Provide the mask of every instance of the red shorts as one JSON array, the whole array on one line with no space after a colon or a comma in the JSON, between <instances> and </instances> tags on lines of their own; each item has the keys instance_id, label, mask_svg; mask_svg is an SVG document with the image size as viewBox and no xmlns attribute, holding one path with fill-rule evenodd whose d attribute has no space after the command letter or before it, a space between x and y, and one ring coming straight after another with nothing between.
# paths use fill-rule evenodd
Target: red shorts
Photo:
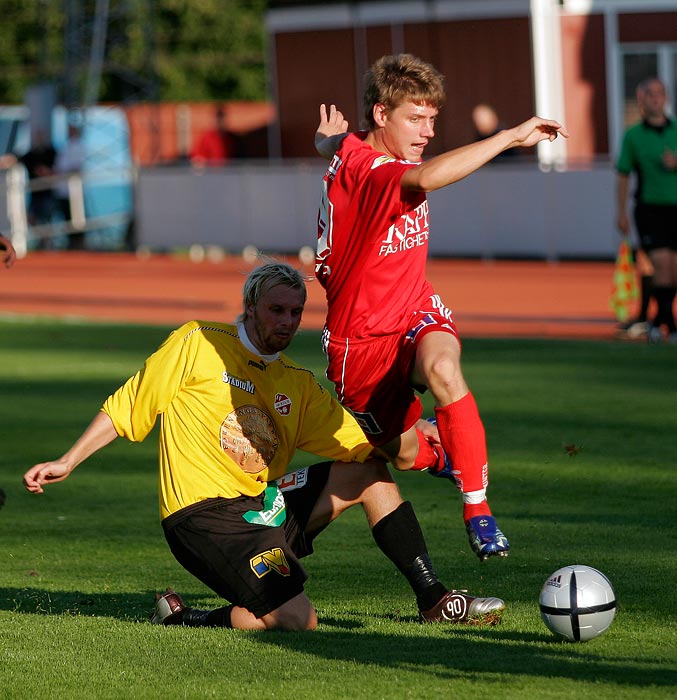
<instances>
[{"instance_id":1,"label":"red shorts","mask_svg":"<svg viewBox=\"0 0 677 700\"><path fill-rule=\"evenodd\" d=\"M439 331L450 333L458 340L458 333L449 311L438 301L434 309L418 311L411 315L408 332L357 340L335 337L325 329L323 345L328 358L327 377L334 385L338 399L355 417L372 445L381 446L405 432L422 416L422 405L411 382L411 374L418 345L422 338L430 332Z\"/></svg>"}]
</instances>

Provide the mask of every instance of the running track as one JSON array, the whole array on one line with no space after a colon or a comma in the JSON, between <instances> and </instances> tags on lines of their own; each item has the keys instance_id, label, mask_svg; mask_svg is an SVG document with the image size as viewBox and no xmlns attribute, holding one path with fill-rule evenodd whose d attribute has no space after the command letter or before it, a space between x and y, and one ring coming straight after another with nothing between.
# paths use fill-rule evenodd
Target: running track
<instances>
[{"instance_id":1,"label":"running track","mask_svg":"<svg viewBox=\"0 0 677 700\"><path fill-rule=\"evenodd\" d=\"M221 261L195 263L177 256L159 255L142 258L126 253L63 252L32 252L10 270L0 269L0 316L38 315L51 317L146 323L176 326L189 319L232 321L240 311L242 283L251 266L239 257L228 257ZM462 336L614 339L616 324L608 305L612 282L612 262L533 262L458 260L430 260L428 276L438 293L451 308ZM324 317L325 304L322 288L314 280L308 283L309 296L302 328L321 329ZM296 259L290 259L291 264L300 265ZM313 269L304 267L310 277Z\"/></svg>"}]
</instances>

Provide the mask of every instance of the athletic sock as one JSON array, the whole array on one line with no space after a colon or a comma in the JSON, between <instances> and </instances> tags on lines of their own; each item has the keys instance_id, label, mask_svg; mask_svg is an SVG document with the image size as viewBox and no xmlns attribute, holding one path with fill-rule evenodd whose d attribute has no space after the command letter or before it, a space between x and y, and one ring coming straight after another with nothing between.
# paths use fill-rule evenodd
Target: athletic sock
<instances>
[{"instance_id":1,"label":"athletic sock","mask_svg":"<svg viewBox=\"0 0 677 700\"><path fill-rule=\"evenodd\" d=\"M416 429L416 434L418 441L418 453L415 461L412 470L422 470L428 468L435 472L442 470L445 465L445 457L441 447L439 450L430 442L422 431Z\"/></svg>"},{"instance_id":2,"label":"athletic sock","mask_svg":"<svg viewBox=\"0 0 677 700\"><path fill-rule=\"evenodd\" d=\"M664 324L668 326L669 333L674 330L674 317L672 307L675 294L673 287L665 286L655 286L653 292L658 308L657 312L652 324L654 326L659 327Z\"/></svg>"},{"instance_id":3,"label":"athletic sock","mask_svg":"<svg viewBox=\"0 0 677 700\"><path fill-rule=\"evenodd\" d=\"M171 616L165 623L167 625L181 625L193 627L217 627L232 628L231 618L233 605L229 605L224 607L212 610L201 610L190 608L185 608L181 611Z\"/></svg>"},{"instance_id":4,"label":"athletic sock","mask_svg":"<svg viewBox=\"0 0 677 700\"><path fill-rule=\"evenodd\" d=\"M673 286L667 287L666 298L666 323L668 327L668 332L672 334L677 331L677 327L675 323L675 316L673 311L675 298L677 295L677 287Z\"/></svg>"},{"instance_id":5,"label":"athletic sock","mask_svg":"<svg viewBox=\"0 0 677 700\"><path fill-rule=\"evenodd\" d=\"M488 480L488 466L485 431L473 396L470 392L461 399L446 406L435 409L439 433L443 448L448 455L453 466L456 479L463 493L465 522L475 515L491 515L485 496Z\"/></svg>"},{"instance_id":6,"label":"athletic sock","mask_svg":"<svg viewBox=\"0 0 677 700\"><path fill-rule=\"evenodd\" d=\"M651 275L643 275L641 278L641 302L639 314L637 321L640 322L646 322L648 315L648 309L652 294L653 287L652 280L653 279Z\"/></svg>"},{"instance_id":7,"label":"athletic sock","mask_svg":"<svg viewBox=\"0 0 677 700\"><path fill-rule=\"evenodd\" d=\"M463 513L464 521L467 522L470 518L482 515L491 515L491 511L488 504L485 498L481 503L473 504L475 503L463 503Z\"/></svg>"},{"instance_id":8,"label":"athletic sock","mask_svg":"<svg viewBox=\"0 0 677 700\"><path fill-rule=\"evenodd\" d=\"M233 605L229 605L208 612L205 626L228 628L232 628L231 616L232 616Z\"/></svg>"},{"instance_id":9,"label":"athletic sock","mask_svg":"<svg viewBox=\"0 0 677 700\"><path fill-rule=\"evenodd\" d=\"M428 610L435 606L448 590L437 577L429 557L425 540L411 503L405 500L400 506L377 522L372 529L372 534L377 545L407 579L416 597L418 608L422 610Z\"/></svg>"}]
</instances>

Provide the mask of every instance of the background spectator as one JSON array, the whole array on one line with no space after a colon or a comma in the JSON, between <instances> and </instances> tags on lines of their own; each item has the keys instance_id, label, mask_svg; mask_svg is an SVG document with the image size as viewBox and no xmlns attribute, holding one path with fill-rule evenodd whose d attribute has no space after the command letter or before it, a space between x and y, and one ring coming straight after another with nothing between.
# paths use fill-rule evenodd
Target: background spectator
<instances>
[{"instance_id":1,"label":"background spectator","mask_svg":"<svg viewBox=\"0 0 677 700\"><path fill-rule=\"evenodd\" d=\"M62 215L65 222L73 224L72 218L71 203L69 188L68 175L81 173L85 157L85 151L81 136L81 129L71 123L68 128L68 139L57 153L54 167L55 173L62 177L55 186L53 191L56 211ZM69 234L67 248L72 249L84 249L85 231L74 231Z\"/></svg>"}]
</instances>

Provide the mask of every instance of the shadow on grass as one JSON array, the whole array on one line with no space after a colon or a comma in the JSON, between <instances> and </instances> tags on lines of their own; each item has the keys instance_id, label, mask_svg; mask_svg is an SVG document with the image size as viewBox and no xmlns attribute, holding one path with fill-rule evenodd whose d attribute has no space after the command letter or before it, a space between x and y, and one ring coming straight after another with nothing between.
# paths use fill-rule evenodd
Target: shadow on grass
<instances>
[{"instance_id":1,"label":"shadow on grass","mask_svg":"<svg viewBox=\"0 0 677 700\"><path fill-rule=\"evenodd\" d=\"M555 678L646 688L647 684L662 687L677 685L677 671L638 659L596 654L595 644L575 645L559 641L550 635L504 629L499 626L488 628L438 624L419 626L414 617L389 614L369 616L369 621L380 619L384 626L383 631L367 629L367 621L356 611L343 617L321 615L320 627L314 632L278 632L252 633L260 644L313 656L325 661L359 663L369 667L378 666L394 671L422 671L443 681L478 675ZM87 594L76 591L51 591L35 588L0 588L0 609L14 613L53 616L109 617L132 623L148 621L153 608L154 592ZM389 625L402 624L401 633L393 633ZM204 630L205 634L214 634L216 630Z\"/></svg>"},{"instance_id":2,"label":"shadow on grass","mask_svg":"<svg viewBox=\"0 0 677 700\"><path fill-rule=\"evenodd\" d=\"M150 620L154 607L155 591L140 593L85 593L78 591L53 591L37 588L0 588L0 610L18 613L44 615L63 615L97 617L101 616L132 621Z\"/></svg>"}]
</instances>

